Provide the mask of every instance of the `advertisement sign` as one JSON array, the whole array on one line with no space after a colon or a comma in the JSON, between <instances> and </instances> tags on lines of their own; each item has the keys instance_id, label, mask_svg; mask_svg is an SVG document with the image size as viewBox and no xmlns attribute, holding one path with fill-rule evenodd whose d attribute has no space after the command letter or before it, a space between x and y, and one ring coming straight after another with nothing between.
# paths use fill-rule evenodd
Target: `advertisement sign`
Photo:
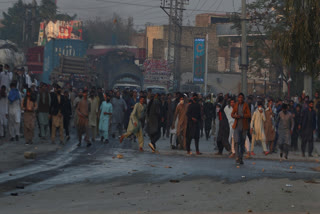
<instances>
[{"instance_id":1,"label":"advertisement sign","mask_svg":"<svg viewBox=\"0 0 320 214\"><path fill-rule=\"evenodd\" d=\"M51 21L47 22L41 22L40 25L38 44L38 46L43 46L49 41L52 39L67 39L82 40L82 21L72 20L74 21L59 21L59 20L55 22Z\"/></svg>"},{"instance_id":2,"label":"advertisement sign","mask_svg":"<svg viewBox=\"0 0 320 214\"><path fill-rule=\"evenodd\" d=\"M195 38L194 41L194 52L193 73L194 71L193 78L193 82L197 84L202 84L204 83L205 65L205 47L205 38Z\"/></svg>"},{"instance_id":3,"label":"advertisement sign","mask_svg":"<svg viewBox=\"0 0 320 214\"><path fill-rule=\"evenodd\" d=\"M143 63L144 69L144 83L146 84L165 85L169 85L170 83L170 79L172 75L167 61L165 60L156 60L152 59L154 60L145 60L144 65Z\"/></svg>"}]
</instances>

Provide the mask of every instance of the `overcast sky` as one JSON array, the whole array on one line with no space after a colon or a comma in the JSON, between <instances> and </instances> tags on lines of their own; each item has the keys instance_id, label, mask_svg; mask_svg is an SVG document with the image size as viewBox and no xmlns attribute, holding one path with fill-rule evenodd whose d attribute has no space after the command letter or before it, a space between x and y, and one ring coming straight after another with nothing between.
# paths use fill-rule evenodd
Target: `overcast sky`
<instances>
[{"instance_id":1,"label":"overcast sky","mask_svg":"<svg viewBox=\"0 0 320 214\"><path fill-rule=\"evenodd\" d=\"M60 12L67 13L71 15L76 14L78 15L78 19L82 20L91 19L96 17L107 18L111 17L114 12L124 17L132 16L134 19L134 23L139 29L147 22L155 24L168 24L168 18L160 7L161 0L57 0L58 8ZM194 23L195 15L200 13L217 12L228 12L239 11L241 4L241 0L189 0L189 5L185 6L186 10L184 13L184 25L189 21L192 25ZM8 10L6 9L18 0L0 0L0 11L2 17L2 12ZM32 2L32 0L23 0L27 3ZM254 0L247 0L248 3ZM39 4L41 0L36 0Z\"/></svg>"}]
</instances>

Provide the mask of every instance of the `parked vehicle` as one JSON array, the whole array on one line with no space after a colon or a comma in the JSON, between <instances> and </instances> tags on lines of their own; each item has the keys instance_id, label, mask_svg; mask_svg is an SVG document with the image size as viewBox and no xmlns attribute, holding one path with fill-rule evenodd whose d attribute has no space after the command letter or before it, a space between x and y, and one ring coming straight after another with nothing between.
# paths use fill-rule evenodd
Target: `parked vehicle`
<instances>
[{"instance_id":1,"label":"parked vehicle","mask_svg":"<svg viewBox=\"0 0 320 214\"><path fill-rule=\"evenodd\" d=\"M62 56L79 57L84 57L86 53L87 45L84 41L79 40L63 39L53 39L55 40L51 40L45 45L44 52L44 61L43 68L42 81L46 83L50 83L50 76L54 69L60 67L60 60Z\"/></svg>"}]
</instances>

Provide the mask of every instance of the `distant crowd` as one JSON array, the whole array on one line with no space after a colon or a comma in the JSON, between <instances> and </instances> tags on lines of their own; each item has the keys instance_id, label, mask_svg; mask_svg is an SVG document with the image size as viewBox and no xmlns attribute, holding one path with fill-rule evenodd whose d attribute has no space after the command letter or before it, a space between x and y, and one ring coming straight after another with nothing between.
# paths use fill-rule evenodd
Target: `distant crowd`
<instances>
[{"instance_id":1,"label":"distant crowd","mask_svg":"<svg viewBox=\"0 0 320 214\"><path fill-rule=\"evenodd\" d=\"M164 94L158 94L151 91L121 90L105 90L101 88L61 88L58 84L50 85L32 82L29 74L21 70L16 77L9 72L10 68L6 65L0 68L0 137L13 141L17 141L23 136L26 144L34 144L35 129L39 129L39 136L41 140L51 140L52 144L56 144L56 135L59 135L60 144L65 144L70 138L70 127L74 126L77 130L78 146L82 146L83 140L88 148L98 139L104 143L109 143L110 136L119 139L121 144L126 138L139 142L139 151L143 152L145 136L147 134L151 142L147 144L153 152L158 152L156 144L161 137L169 139L171 149L177 149L186 150L187 154L191 155L191 143L194 139L196 155L201 155L199 148L199 139L203 137L213 142L217 155L221 155L225 149L228 153L230 158L235 158L237 164L243 164L243 157L248 158L255 155L255 143L260 141L265 155L276 152L280 149L280 158L288 159L289 150L298 151L298 139L301 139L301 155L312 157L314 136L319 136L320 122L320 102L319 94L316 92L313 99L303 93L300 97L296 97L291 100L274 100L270 97L264 97L246 96L241 93L236 96L227 94L208 95L204 98L201 94L180 92Z\"/></svg>"}]
</instances>

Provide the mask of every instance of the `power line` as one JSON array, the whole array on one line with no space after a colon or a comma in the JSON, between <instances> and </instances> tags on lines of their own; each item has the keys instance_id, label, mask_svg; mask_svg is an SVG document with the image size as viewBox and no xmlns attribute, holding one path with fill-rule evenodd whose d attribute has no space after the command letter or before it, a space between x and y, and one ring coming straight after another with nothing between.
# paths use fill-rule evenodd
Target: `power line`
<instances>
[{"instance_id":1,"label":"power line","mask_svg":"<svg viewBox=\"0 0 320 214\"><path fill-rule=\"evenodd\" d=\"M125 5L138 6L148 8L159 8L159 6L153 5L149 5L134 3L125 2L121 2L109 0L104 0L101 2L116 4L121 5ZM107 5L103 6L95 7L81 7L75 8L77 7L68 8L64 7L63 9L74 9L79 10L84 9L82 10L93 9L98 9L109 8L113 6ZM211 11L210 9L206 10L199 9L193 8L195 9L189 8L191 9L186 8L183 10L188 10L202 12L220 12L222 13L227 11ZM220 4L221 6L222 1L223 0L221 0Z\"/></svg>"}]
</instances>

